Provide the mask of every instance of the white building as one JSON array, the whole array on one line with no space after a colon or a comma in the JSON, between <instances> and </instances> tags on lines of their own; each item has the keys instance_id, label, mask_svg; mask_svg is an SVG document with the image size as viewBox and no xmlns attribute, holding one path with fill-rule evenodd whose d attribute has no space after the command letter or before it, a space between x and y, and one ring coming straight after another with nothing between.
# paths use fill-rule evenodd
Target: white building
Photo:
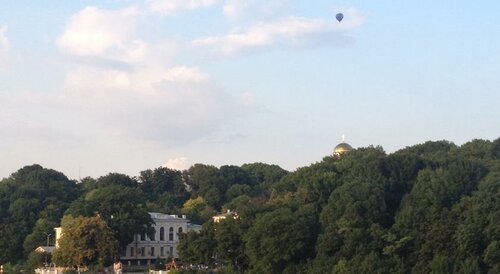
<instances>
[{"instance_id":1,"label":"white building","mask_svg":"<svg viewBox=\"0 0 500 274\"><path fill-rule=\"evenodd\" d=\"M201 229L201 225L191 224L185 215L172 215L150 212L151 218L154 222L152 226L155 231L154 237L150 238L144 234L140 235L136 234L132 243L128 244L126 248L122 253L120 259L124 262L130 264L149 264L153 262L157 259L178 258L177 245L179 241L179 233L186 233L190 231L195 231L199 232ZM56 234L56 249L59 245L59 240L63 232L61 227L55 228Z\"/></svg>"},{"instance_id":2,"label":"white building","mask_svg":"<svg viewBox=\"0 0 500 274\"><path fill-rule=\"evenodd\" d=\"M126 263L133 264L145 264L150 263L154 260L159 259L166 259L170 257L178 258L177 245L179 241L179 233L185 233L191 231L200 231L202 226L191 224L185 215L180 216L176 215L171 215L149 212L150 216L154 223L153 226L155 233L151 238L144 234L140 235L138 234L134 235L134 241L128 245L121 256L121 260Z\"/></svg>"}]
</instances>

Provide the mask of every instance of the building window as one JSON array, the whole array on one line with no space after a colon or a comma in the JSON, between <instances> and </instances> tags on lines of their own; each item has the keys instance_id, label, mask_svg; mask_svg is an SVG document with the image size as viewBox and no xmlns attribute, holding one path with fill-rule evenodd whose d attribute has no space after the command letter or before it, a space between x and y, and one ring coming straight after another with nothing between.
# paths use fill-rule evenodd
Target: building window
<instances>
[{"instance_id":1,"label":"building window","mask_svg":"<svg viewBox=\"0 0 500 274\"><path fill-rule=\"evenodd\" d=\"M170 252L169 250L170 256L174 257L173 250L173 248L174 247L170 246Z\"/></svg>"},{"instance_id":2,"label":"building window","mask_svg":"<svg viewBox=\"0 0 500 274\"><path fill-rule=\"evenodd\" d=\"M150 239L151 241L155 241L155 237L156 231L153 231L155 232L151 234L151 238Z\"/></svg>"},{"instance_id":3,"label":"building window","mask_svg":"<svg viewBox=\"0 0 500 274\"><path fill-rule=\"evenodd\" d=\"M181 233L183 233L183 231L182 227L179 227L178 230L179 235Z\"/></svg>"},{"instance_id":4,"label":"building window","mask_svg":"<svg viewBox=\"0 0 500 274\"><path fill-rule=\"evenodd\" d=\"M134 255L134 247L131 247L130 250L130 256L133 257Z\"/></svg>"},{"instance_id":5,"label":"building window","mask_svg":"<svg viewBox=\"0 0 500 274\"><path fill-rule=\"evenodd\" d=\"M144 257L145 255L145 248L143 247L141 247L141 256Z\"/></svg>"},{"instance_id":6,"label":"building window","mask_svg":"<svg viewBox=\"0 0 500 274\"><path fill-rule=\"evenodd\" d=\"M164 241L165 239L165 234L164 227L161 227L160 230L160 241Z\"/></svg>"},{"instance_id":7,"label":"building window","mask_svg":"<svg viewBox=\"0 0 500 274\"><path fill-rule=\"evenodd\" d=\"M171 227L169 229L169 241L173 241L174 239L174 229L175 228Z\"/></svg>"},{"instance_id":8,"label":"building window","mask_svg":"<svg viewBox=\"0 0 500 274\"><path fill-rule=\"evenodd\" d=\"M143 241L147 240L146 239L146 236L144 232L142 232L140 236L140 240Z\"/></svg>"},{"instance_id":9,"label":"building window","mask_svg":"<svg viewBox=\"0 0 500 274\"><path fill-rule=\"evenodd\" d=\"M163 257L164 255L164 247L160 247L160 256Z\"/></svg>"},{"instance_id":10,"label":"building window","mask_svg":"<svg viewBox=\"0 0 500 274\"><path fill-rule=\"evenodd\" d=\"M150 252L151 256L155 256L155 251L154 247L151 247L151 251Z\"/></svg>"}]
</instances>

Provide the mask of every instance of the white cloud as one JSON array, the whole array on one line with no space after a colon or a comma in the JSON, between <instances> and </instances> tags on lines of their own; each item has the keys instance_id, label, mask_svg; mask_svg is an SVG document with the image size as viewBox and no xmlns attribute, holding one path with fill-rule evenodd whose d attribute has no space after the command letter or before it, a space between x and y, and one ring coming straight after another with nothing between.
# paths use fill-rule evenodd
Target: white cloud
<instances>
[{"instance_id":1,"label":"white cloud","mask_svg":"<svg viewBox=\"0 0 500 274\"><path fill-rule=\"evenodd\" d=\"M231 20L242 20L248 18L248 17L257 18L269 17L285 11L289 0L226 0L226 1L223 7L223 12L225 16Z\"/></svg>"},{"instance_id":2,"label":"white cloud","mask_svg":"<svg viewBox=\"0 0 500 274\"><path fill-rule=\"evenodd\" d=\"M14 143L27 145L34 144L43 145L47 147L60 146L74 146L82 140L75 134L76 127L71 122L68 116L64 114L64 109L59 105L54 97L30 92L18 92L16 93L6 92L0 94L0 143L4 145L10 145Z\"/></svg>"},{"instance_id":3,"label":"white cloud","mask_svg":"<svg viewBox=\"0 0 500 274\"><path fill-rule=\"evenodd\" d=\"M222 0L148 0L149 6L152 11L166 16L170 15L186 10L191 10L210 7L219 4Z\"/></svg>"},{"instance_id":4,"label":"white cloud","mask_svg":"<svg viewBox=\"0 0 500 274\"><path fill-rule=\"evenodd\" d=\"M178 157L180 158L175 158L167 160L167 162L163 165L166 167L171 169L180 170L185 170L189 168L190 166L188 159L185 157Z\"/></svg>"},{"instance_id":5,"label":"white cloud","mask_svg":"<svg viewBox=\"0 0 500 274\"><path fill-rule=\"evenodd\" d=\"M188 142L201 138L214 131L227 120L235 117L240 111L237 102L211 79L208 75L197 68L170 64L168 58L173 50L171 45L162 41L151 43L137 39L140 23L136 19L137 11L134 7L114 11L87 7L72 17L58 41L61 50L65 52L72 62L64 81L62 93L59 97L61 105L67 105L69 111L73 111L77 117L90 117L100 129L114 136L137 138L141 140L159 142L169 145ZM200 5L209 5L211 1L193 2L174 2L169 3L191 9Z\"/></svg>"},{"instance_id":6,"label":"white cloud","mask_svg":"<svg viewBox=\"0 0 500 274\"><path fill-rule=\"evenodd\" d=\"M82 56L94 56L105 57L109 59L114 59L130 61L141 59L145 53L148 45L143 41L131 38L135 31L138 12L135 7L130 7L118 10L105 10L94 7L87 7L76 14L72 16L63 33L57 40L57 44L64 52L75 55Z\"/></svg>"},{"instance_id":7,"label":"white cloud","mask_svg":"<svg viewBox=\"0 0 500 274\"><path fill-rule=\"evenodd\" d=\"M7 26L1 26L0 29L0 70L6 64L8 59L9 45L9 41L6 35L5 34L7 30Z\"/></svg>"},{"instance_id":8,"label":"white cloud","mask_svg":"<svg viewBox=\"0 0 500 274\"><path fill-rule=\"evenodd\" d=\"M301 17L288 17L272 22L258 23L248 28L246 31L229 33L228 35L206 37L194 40L193 42L194 46L207 47L212 53L226 55L234 55L245 51L279 45L283 46L302 47L321 42L323 40L329 43L344 43L347 38L340 33L346 30L354 28L362 24L364 20L363 16L359 14L353 14L353 16L346 18L341 24L333 19L313 19Z\"/></svg>"},{"instance_id":9,"label":"white cloud","mask_svg":"<svg viewBox=\"0 0 500 274\"><path fill-rule=\"evenodd\" d=\"M255 94L251 92L247 91L242 94L240 99L242 103L243 106L248 107L252 107L255 105L256 101Z\"/></svg>"},{"instance_id":10,"label":"white cloud","mask_svg":"<svg viewBox=\"0 0 500 274\"><path fill-rule=\"evenodd\" d=\"M86 116L90 116L99 126L113 134L164 143L167 145L187 143L207 135L216 130L222 124L238 115L240 111L236 101L219 87L207 75L195 68L183 67L164 68L160 67L147 67L130 71L123 71L104 68L95 68L81 67L69 72L66 78L61 102Z\"/></svg>"}]
</instances>

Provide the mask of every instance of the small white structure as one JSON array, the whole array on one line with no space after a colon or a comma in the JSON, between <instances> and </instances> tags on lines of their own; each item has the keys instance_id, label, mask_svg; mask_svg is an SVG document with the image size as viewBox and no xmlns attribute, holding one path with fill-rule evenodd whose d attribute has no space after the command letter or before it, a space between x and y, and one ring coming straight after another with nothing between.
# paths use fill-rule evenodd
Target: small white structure
<instances>
[{"instance_id":1,"label":"small white structure","mask_svg":"<svg viewBox=\"0 0 500 274\"><path fill-rule=\"evenodd\" d=\"M59 246L59 239L61 238L62 234L62 227L57 227L55 228L54 229L56 234L55 235L55 247L58 248Z\"/></svg>"},{"instance_id":2,"label":"small white structure","mask_svg":"<svg viewBox=\"0 0 500 274\"><path fill-rule=\"evenodd\" d=\"M214 223L218 223L222 221L222 220L226 220L227 218L238 219L239 217L237 213L238 212L232 211L228 209L227 212L213 216L212 218L214 222Z\"/></svg>"},{"instance_id":3,"label":"small white structure","mask_svg":"<svg viewBox=\"0 0 500 274\"><path fill-rule=\"evenodd\" d=\"M186 233L190 231L200 231L202 226L191 224L184 214L182 216L150 212L150 216L154 223L153 226L155 230L154 236L150 238L145 234L138 234L134 235L134 241L127 246L120 258L123 262L129 262L129 264L147 264L157 259L166 259L171 257L178 258L177 247L180 233Z\"/></svg>"}]
</instances>

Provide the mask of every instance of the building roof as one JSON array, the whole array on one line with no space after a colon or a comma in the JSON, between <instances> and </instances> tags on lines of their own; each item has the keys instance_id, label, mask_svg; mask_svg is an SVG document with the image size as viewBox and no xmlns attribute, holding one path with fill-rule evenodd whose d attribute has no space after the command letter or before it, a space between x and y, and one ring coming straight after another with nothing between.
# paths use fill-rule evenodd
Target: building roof
<instances>
[{"instance_id":1,"label":"building roof","mask_svg":"<svg viewBox=\"0 0 500 274\"><path fill-rule=\"evenodd\" d=\"M53 246L40 246L36 248L35 251L41 253L52 253L54 251L55 247Z\"/></svg>"},{"instance_id":2,"label":"building roof","mask_svg":"<svg viewBox=\"0 0 500 274\"><path fill-rule=\"evenodd\" d=\"M171 215L162 213L154 212L149 212L149 216L150 215L152 219L163 220L182 220L187 222L188 221L186 217L186 215Z\"/></svg>"}]
</instances>

